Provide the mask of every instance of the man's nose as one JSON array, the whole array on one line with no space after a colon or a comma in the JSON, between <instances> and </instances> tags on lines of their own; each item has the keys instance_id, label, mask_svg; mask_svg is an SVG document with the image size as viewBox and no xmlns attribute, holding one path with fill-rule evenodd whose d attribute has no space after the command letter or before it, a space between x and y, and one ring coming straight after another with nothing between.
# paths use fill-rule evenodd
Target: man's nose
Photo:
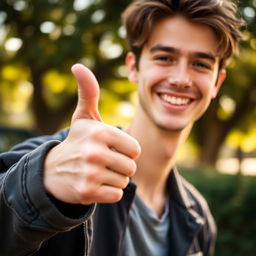
<instances>
[{"instance_id":1,"label":"man's nose","mask_svg":"<svg viewBox=\"0 0 256 256\"><path fill-rule=\"evenodd\" d=\"M192 84L191 75L189 70L189 66L186 61L180 61L174 68L170 74L168 80L169 84L173 86L178 87L188 88L192 86Z\"/></svg>"}]
</instances>

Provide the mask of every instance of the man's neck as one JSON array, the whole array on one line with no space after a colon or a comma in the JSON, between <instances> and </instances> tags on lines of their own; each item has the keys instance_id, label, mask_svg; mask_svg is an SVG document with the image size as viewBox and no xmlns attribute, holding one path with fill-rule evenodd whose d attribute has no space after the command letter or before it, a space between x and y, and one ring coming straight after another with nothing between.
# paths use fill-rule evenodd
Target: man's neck
<instances>
[{"instance_id":1,"label":"man's neck","mask_svg":"<svg viewBox=\"0 0 256 256\"><path fill-rule=\"evenodd\" d=\"M180 144L186 139L191 127L179 132L166 131L153 124L145 117L145 121L141 118L135 118L131 124L125 131L137 139L140 144L142 151L140 158L136 160L137 170L132 179L137 185L137 193L145 203L148 206L154 210L159 215L161 215L167 198L166 187L168 177L174 164L174 159Z\"/></svg>"}]
</instances>

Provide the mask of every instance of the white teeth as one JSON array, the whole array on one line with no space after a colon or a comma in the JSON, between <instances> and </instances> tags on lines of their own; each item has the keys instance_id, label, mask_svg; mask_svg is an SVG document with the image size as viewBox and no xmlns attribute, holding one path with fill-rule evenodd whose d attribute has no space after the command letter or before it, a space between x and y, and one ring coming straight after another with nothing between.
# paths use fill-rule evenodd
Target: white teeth
<instances>
[{"instance_id":1,"label":"white teeth","mask_svg":"<svg viewBox=\"0 0 256 256\"><path fill-rule=\"evenodd\" d=\"M189 103L190 99L185 98L181 98L168 95L164 94L162 94L161 97L163 100L171 104L176 105L185 105Z\"/></svg>"}]
</instances>

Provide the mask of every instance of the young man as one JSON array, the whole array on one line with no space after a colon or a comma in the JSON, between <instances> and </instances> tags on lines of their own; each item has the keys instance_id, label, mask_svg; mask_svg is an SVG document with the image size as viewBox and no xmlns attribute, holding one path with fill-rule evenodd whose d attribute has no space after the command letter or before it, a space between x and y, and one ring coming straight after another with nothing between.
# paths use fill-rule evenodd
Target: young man
<instances>
[{"instance_id":1,"label":"young man","mask_svg":"<svg viewBox=\"0 0 256 256\"><path fill-rule=\"evenodd\" d=\"M236 7L227 0L136 0L123 12L123 19L131 49L127 56L126 61L129 73L129 80L138 84L139 101L134 119L128 127L122 130L103 123L98 112L99 87L96 80L90 71L80 64L74 65L71 69L79 84L78 104L73 116L70 128L54 135L35 138L18 145L10 151L1 155L0 246L0 255L96 255L122 255L126 256L141 255L171 255L175 256L196 255L213 255L215 236L215 224L205 201L199 193L179 175L174 165L176 151L187 137L194 122L204 113L212 99L216 96L225 77L225 62L236 50L241 36L239 29L242 23L236 16Z\"/></svg>"}]
</instances>

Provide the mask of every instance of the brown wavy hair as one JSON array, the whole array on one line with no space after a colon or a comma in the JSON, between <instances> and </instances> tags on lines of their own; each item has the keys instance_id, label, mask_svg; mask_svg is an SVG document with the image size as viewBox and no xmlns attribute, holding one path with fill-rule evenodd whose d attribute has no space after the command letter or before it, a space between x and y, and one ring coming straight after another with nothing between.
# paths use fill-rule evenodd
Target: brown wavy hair
<instances>
[{"instance_id":1,"label":"brown wavy hair","mask_svg":"<svg viewBox=\"0 0 256 256\"><path fill-rule=\"evenodd\" d=\"M137 63L138 64L141 52L143 47L150 37L151 32L155 25L159 20L177 15L181 15L190 21L211 27L219 40L218 50L218 54L220 58L220 68L225 66L227 60L234 54L238 53L238 45L242 38L241 28L244 24L243 19L239 16L236 5L232 2L228 0L135 0L128 6L122 14L122 20L125 27L127 40L131 50L135 54Z\"/></svg>"}]
</instances>

